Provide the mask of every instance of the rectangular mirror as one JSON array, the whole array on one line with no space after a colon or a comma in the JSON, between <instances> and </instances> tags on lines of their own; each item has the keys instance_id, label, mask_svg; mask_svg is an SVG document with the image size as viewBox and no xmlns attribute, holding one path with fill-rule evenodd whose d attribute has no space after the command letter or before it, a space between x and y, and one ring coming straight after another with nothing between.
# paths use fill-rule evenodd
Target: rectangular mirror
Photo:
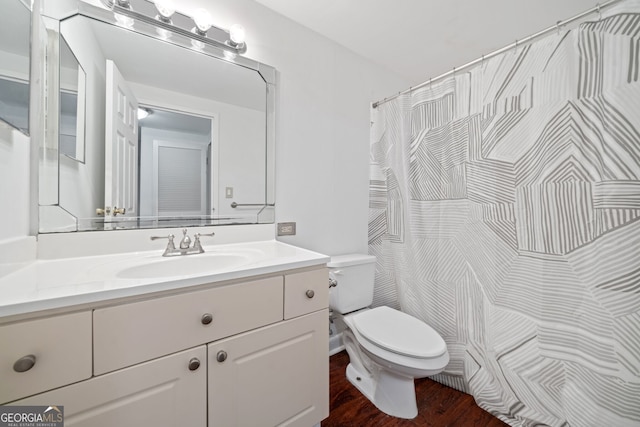
<instances>
[{"instance_id":1,"label":"rectangular mirror","mask_svg":"<svg viewBox=\"0 0 640 427\"><path fill-rule=\"evenodd\" d=\"M58 182L57 188L49 181L40 185L40 232L53 232L211 225L265 223L274 222L274 104L275 72L273 68L241 56L234 56L219 48L155 25L153 20L123 19L112 11L78 1L77 12L59 15L50 1L45 11L49 38L56 38L58 49L52 48L47 60L59 62L60 77L47 82L46 93L59 95L58 128L45 130L46 147L57 147L58 155L44 157L40 170L50 175L57 170ZM131 1L133 9L153 6L145 0ZM188 19L182 15L174 15L173 20Z\"/></svg>"},{"instance_id":2,"label":"rectangular mirror","mask_svg":"<svg viewBox=\"0 0 640 427\"><path fill-rule=\"evenodd\" d=\"M29 104L30 46L31 13L29 7L21 0L3 0L0 16L0 120L4 121L27 135L29 130Z\"/></svg>"}]
</instances>

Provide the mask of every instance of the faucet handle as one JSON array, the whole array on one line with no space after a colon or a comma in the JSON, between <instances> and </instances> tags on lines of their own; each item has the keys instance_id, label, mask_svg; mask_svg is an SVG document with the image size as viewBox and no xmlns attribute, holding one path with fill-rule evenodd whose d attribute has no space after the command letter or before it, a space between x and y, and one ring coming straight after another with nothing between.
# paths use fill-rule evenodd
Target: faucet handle
<instances>
[{"instance_id":1,"label":"faucet handle","mask_svg":"<svg viewBox=\"0 0 640 427\"><path fill-rule=\"evenodd\" d=\"M203 249L200 241L200 237L212 237L216 234L213 232L211 233L195 233L194 236L194 242L193 247L196 249L201 253L203 253L205 249Z\"/></svg>"},{"instance_id":2,"label":"faucet handle","mask_svg":"<svg viewBox=\"0 0 640 427\"><path fill-rule=\"evenodd\" d=\"M173 244L173 241L175 237L173 234L170 234L166 236L152 236L151 235L150 240L167 239L169 240L169 245Z\"/></svg>"},{"instance_id":3,"label":"faucet handle","mask_svg":"<svg viewBox=\"0 0 640 427\"><path fill-rule=\"evenodd\" d=\"M196 238L203 237L211 237L215 236L215 233L213 232L211 233L197 233L194 235Z\"/></svg>"},{"instance_id":4,"label":"faucet handle","mask_svg":"<svg viewBox=\"0 0 640 427\"><path fill-rule=\"evenodd\" d=\"M168 239L168 243L166 248L163 254L163 256L167 256L174 251L175 251L175 247L174 240L175 236L172 234L167 235L169 236L151 236L150 239L153 240L164 239Z\"/></svg>"}]
</instances>

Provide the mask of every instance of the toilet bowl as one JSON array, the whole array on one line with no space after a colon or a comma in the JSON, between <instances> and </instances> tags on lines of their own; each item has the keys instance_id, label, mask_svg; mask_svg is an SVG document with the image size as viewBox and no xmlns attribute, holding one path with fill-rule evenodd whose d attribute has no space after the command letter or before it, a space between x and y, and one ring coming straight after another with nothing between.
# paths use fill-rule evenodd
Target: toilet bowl
<instances>
[{"instance_id":1,"label":"toilet bowl","mask_svg":"<svg viewBox=\"0 0 640 427\"><path fill-rule=\"evenodd\" d=\"M346 374L350 382L380 410L395 417L410 419L418 415L414 379L439 374L449 362L449 356L445 342L439 334L424 322L410 315L386 306L368 308L372 301L375 257L364 255L347 255L332 258L328 264L331 277L338 282L330 298L330 306L337 317L341 319L346 328L342 333L342 339L350 360Z\"/></svg>"},{"instance_id":2,"label":"toilet bowl","mask_svg":"<svg viewBox=\"0 0 640 427\"><path fill-rule=\"evenodd\" d=\"M344 322L349 328L343 332L343 340L350 359L346 374L350 382L380 410L395 417L410 419L417 417L417 409L414 378L422 378L440 373L450 361L444 340L429 326L417 319L391 308L382 306L372 309L366 309L344 316ZM388 328L377 329L378 324L385 322ZM393 338L388 332L394 332Z\"/></svg>"}]
</instances>

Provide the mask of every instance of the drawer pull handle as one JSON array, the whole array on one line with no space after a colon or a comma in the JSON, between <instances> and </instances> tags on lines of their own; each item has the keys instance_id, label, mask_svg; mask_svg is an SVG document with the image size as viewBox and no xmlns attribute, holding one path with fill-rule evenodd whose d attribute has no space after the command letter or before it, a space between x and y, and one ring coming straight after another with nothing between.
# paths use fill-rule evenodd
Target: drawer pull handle
<instances>
[{"instance_id":1,"label":"drawer pull handle","mask_svg":"<svg viewBox=\"0 0 640 427\"><path fill-rule=\"evenodd\" d=\"M227 358L227 353L224 351L222 350L218 352L216 356L216 360L221 363L225 361Z\"/></svg>"},{"instance_id":2,"label":"drawer pull handle","mask_svg":"<svg viewBox=\"0 0 640 427\"><path fill-rule=\"evenodd\" d=\"M188 366L189 370L191 371L195 371L200 367L200 363L199 359L194 357L195 358L190 359Z\"/></svg>"},{"instance_id":3,"label":"drawer pull handle","mask_svg":"<svg viewBox=\"0 0 640 427\"><path fill-rule=\"evenodd\" d=\"M201 321L203 325L208 325L212 322L213 318L213 315L209 313L207 313L202 316Z\"/></svg>"},{"instance_id":4,"label":"drawer pull handle","mask_svg":"<svg viewBox=\"0 0 640 427\"><path fill-rule=\"evenodd\" d=\"M13 367L14 371L20 373L28 371L35 365L36 361L36 355L28 355L19 359L14 363Z\"/></svg>"},{"instance_id":5,"label":"drawer pull handle","mask_svg":"<svg viewBox=\"0 0 640 427\"><path fill-rule=\"evenodd\" d=\"M307 290L306 292L306 296L310 299L311 299L315 296L315 292L312 290Z\"/></svg>"}]
</instances>

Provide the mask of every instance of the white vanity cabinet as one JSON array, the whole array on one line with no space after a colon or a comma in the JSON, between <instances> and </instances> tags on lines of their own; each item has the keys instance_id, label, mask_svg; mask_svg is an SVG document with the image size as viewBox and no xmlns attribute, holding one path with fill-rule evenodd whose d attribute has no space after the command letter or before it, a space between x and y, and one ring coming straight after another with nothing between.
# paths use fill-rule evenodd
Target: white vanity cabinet
<instances>
[{"instance_id":1,"label":"white vanity cabinet","mask_svg":"<svg viewBox=\"0 0 640 427\"><path fill-rule=\"evenodd\" d=\"M131 426L192 427L275 426L279 425L310 427L329 415L328 331L328 269L316 266L219 283L196 285L184 290L171 290L149 297L137 297L102 303L82 312L0 325L0 341L19 343L9 352L3 345L0 352L3 361L18 359L24 354L48 354L32 344L53 336L47 346L56 349L52 357L38 357L33 370L44 376L10 372L6 362L3 367L0 404L64 405L65 426ZM22 334L30 339L17 339Z\"/></svg>"},{"instance_id":2,"label":"white vanity cabinet","mask_svg":"<svg viewBox=\"0 0 640 427\"><path fill-rule=\"evenodd\" d=\"M64 405L64 426L69 427L115 427L164 426L168 427L189 426L206 426L206 346L201 346L194 349L184 351L117 371L12 403L18 405Z\"/></svg>"}]
</instances>

